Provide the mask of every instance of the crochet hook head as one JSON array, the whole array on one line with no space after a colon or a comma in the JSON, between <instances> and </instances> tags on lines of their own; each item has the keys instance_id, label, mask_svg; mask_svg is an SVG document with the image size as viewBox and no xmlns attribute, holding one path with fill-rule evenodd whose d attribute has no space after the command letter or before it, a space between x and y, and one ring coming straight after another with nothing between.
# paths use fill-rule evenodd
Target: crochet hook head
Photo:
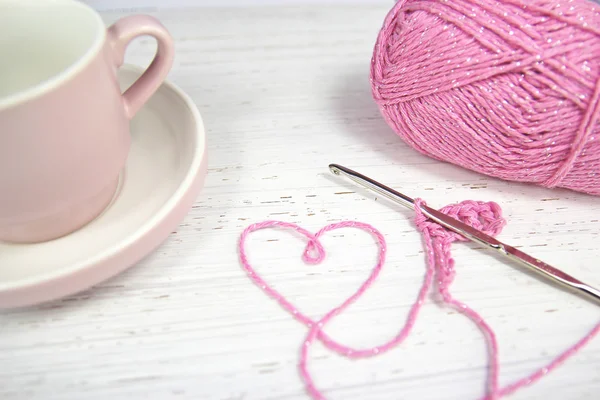
<instances>
[{"instance_id":1,"label":"crochet hook head","mask_svg":"<svg viewBox=\"0 0 600 400\"><path fill-rule=\"evenodd\" d=\"M339 176L344 176L359 184L361 186L371 190L396 203L414 210L415 204L414 199L354 170L337 164L330 164L329 167L332 173ZM423 205L420 208L421 212L430 219L451 230L481 244L491 247L497 250L500 246L499 242L495 239L461 222L427 206Z\"/></svg>"},{"instance_id":2,"label":"crochet hook head","mask_svg":"<svg viewBox=\"0 0 600 400\"><path fill-rule=\"evenodd\" d=\"M411 198L370 178L350 169L337 164L330 164L329 168L332 173L336 175L343 175L362 186L367 188L391 200L408 208L413 209L414 207L414 199Z\"/></svg>"},{"instance_id":3,"label":"crochet hook head","mask_svg":"<svg viewBox=\"0 0 600 400\"><path fill-rule=\"evenodd\" d=\"M517 262L540 275L576 292L591 298L600 304L600 291L553 267L513 247L503 243L492 237L464 223L426 205L420 205L419 208L426 217L455 232L473 241L484 245L498 252L503 256ZM415 203L414 199L368 177L350 169L337 164L330 164L329 168L332 173L339 176L344 176L352 180L361 186L369 189L397 203L414 210Z\"/></svg>"}]
</instances>

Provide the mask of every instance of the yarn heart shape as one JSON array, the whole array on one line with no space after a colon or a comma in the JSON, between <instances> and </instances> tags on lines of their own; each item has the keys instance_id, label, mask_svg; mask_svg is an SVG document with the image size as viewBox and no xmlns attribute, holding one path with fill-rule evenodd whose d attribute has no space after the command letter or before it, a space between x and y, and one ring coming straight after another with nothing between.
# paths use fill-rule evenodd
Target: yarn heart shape
<instances>
[{"instance_id":1,"label":"yarn heart shape","mask_svg":"<svg viewBox=\"0 0 600 400\"><path fill-rule=\"evenodd\" d=\"M435 278L437 285L437 291L443 303L454 308L474 322L484 334L489 346L489 367L487 381L487 393L481 400L494 400L512 393L537 381L561 364L592 339L600 330L600 323L572 347L562 353L548 364L528 376L502 388L498 386L499 369L497 340L492 329L479 314L465 304L453 298L449 290L455 275L454 261L450 253L450 247L453 242L467 239L446 229L425 217L421 211L422 200L415 199L415 224L423 236L426 251L427 265L426 274L416 300L410 310L405 324L396 336L383 345L365 349L356 349L343 345L329 337L323 330L326 324L346 309L365 293L378 276L384 264L387 248L384 236L374 227L362 222L346 221L328 225L314 234L295 224L279 221L267 221L250 225L242 232L239 243L239 250L241 263L251 280L295 318L309 328L308 332L301 351L300 372L308 392L313 399L325 400L324 395L316 388L307 366L309 348L314 341L318 339L329 349L339 354L352 358L370 357L391 350L399 344L409 335L428 292ZM324 260L326 253L319 239L324 234L334 230L348 227L361 229L369 233L376 239L379 250L376 264L367 278L359 287L357 291L316 321L304 314L292 303L265 281L250 264L245 247L246 239L252 232L269 228L292 229L309 240L302 257L304 261L310 264L317 264ZM498 234L506 222L501 215L501 209L496 203L488 202L465 201L460 203L442 208L440 211L489 235L494 236Z\"/></svg>"},{"instance_id":2,"label":"yarn heart shape","mask_svg":"<svg viewBox=\"0 0 600 400\"><path fill-rule=\"evenodd\" d=\"M365 223L350 221L345 221L328 225L324 227L315 234L295 224L278 221L267 221L251 225L245 229L240 238L240 256L242 265L250 278L255 284L265 291L268 296L279 302L282 307L296 319L310 328L322 326L351 305L355 301L362 296L378 276L385 262L387 246L384 236L375 228ZM265 281L256 271L249 262L245 246L246 239L253 232L269 228L277 228L292 229L309 240L301 258L308 264L318 264L325 259L326 253L324 248L319 239L324 234L331 231L344 228L355 228L365 231L375 238L379 249L376 264L367 278L354 293L337 306L325 314L320 320L316 321L303 313L292 303ZM343 355L355 357L367 357L389 349L384 346L375 347L367 350L355 349L342 345L332 339L322 330L318 330L317 338L323 342L328 348ZM418 295L417 303L422 303L426 295L426 288L422 288ZM414 319L419 308L415 306L409 314L409 319Z\"/></svg>"},{"instance_id":3,"label":"yarn heart shape","mask_svg":"<svg viewBox=\"0 0 600 400\"><path fill-rule=\"evenodd\" d=\"M407 337L415 321L432 282L433 274L428 271L427 275L415 302L409 313L407 322L400 332L390 341L384 345L366 349L356 349L339 343L328 336L323 330L324 326L362 296L378 276L385 262L387 247L384 236L374 227L365 223L350 221L345 221L328 225L314 234L296 224L279 221L266 221L248 226L241 235L239 245L241 263L251 280L270 297L278 302L289 313L296 319L310 328L302 348L300 364L300 371L310 395L316 399L325 399L316 387L307 367L308 351L311 344L318 339L329 349L342 355L353 358L364 358L385 352L393 348ZM302 257L306 263L317 264L323 261L326 255L325 250L319 239L324 234L331 231L344 228L356 228L365 231L375 238L379 248L376 264L367 278L354 293L319 319L314 320L303 313L292 303L265 281L249 262L245 246L247 237L253 232L268 228L279 228L292 229L309 240Z\"/></svg>"}]
</instances>

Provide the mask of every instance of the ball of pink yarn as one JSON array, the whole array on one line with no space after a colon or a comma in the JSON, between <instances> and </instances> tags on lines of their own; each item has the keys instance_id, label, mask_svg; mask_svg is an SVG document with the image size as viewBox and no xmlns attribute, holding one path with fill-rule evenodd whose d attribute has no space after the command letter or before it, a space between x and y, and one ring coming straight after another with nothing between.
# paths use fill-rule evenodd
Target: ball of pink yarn
<instances>
[{"instance_id":1,"label":"ball of pink yarn","mask_svg":"<svg viewBox=\"0 0 600 400\"><path fill-rule=\"evenodd\" d=\"M532 183L549 187L561 187L600 196L600 23L600 5L586 0L545 1L541 0L399 0L387 16L377 39L371 67L372 93L387 123L410 145L426 155L501 179Z\"/></svg>"}]
</instances>

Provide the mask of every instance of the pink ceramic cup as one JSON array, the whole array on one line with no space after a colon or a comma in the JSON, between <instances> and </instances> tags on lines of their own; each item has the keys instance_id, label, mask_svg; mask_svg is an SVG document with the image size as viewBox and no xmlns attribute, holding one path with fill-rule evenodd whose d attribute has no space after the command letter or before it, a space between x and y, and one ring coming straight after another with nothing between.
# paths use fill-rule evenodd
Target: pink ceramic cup
<instances>
[{"instance_id":1,"label":"pink ceramic cup","mask_svg":"<svg viewBox=\"0 0 600 400\"><path fill-rule=\"evenodd\" d=\"M0 5L0 241L27 243L46 241L71 233L89 223L105 210L115 195L121 173L124 169L130 146L129 121L162 83L172 65L174 54L172 38L160 22L149 16L136 15L121 19L107 29L99 15L92 8L72 0L5 0ZM145 72L125 93L121 92L117 80L117 69L123 62L126 47L131 40L142 35L150 35L158 41L156 56Z\"/></svg>"}]
</instances>

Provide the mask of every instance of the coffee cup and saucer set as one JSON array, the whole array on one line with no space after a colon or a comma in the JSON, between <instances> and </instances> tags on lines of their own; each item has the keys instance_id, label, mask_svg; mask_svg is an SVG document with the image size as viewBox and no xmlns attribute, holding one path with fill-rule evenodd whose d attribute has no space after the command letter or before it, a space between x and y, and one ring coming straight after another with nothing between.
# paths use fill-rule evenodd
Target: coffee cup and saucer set
<instances>
[{"instance_id":1,"label":"coffee cup and saucer set","mask_svg":"<svg viewBox=\"0 0 600 400\"><path fill-rule=\"evenodd\" d=\"M202 119L195 104L183 91L167 80L175 54L172 36L154 17L139 15L126 17L107 27L95 10L75 0L8 0L0 4L0 55L0 234L0 308L25 307L57 299L85 290L133 266L164 242L189 211L203 186L207 170L206 140ZM157 42L157 53L147 69L123 64L126 48L133 39L143 35L152 36Z\"/></svg>"}]
</instances>

